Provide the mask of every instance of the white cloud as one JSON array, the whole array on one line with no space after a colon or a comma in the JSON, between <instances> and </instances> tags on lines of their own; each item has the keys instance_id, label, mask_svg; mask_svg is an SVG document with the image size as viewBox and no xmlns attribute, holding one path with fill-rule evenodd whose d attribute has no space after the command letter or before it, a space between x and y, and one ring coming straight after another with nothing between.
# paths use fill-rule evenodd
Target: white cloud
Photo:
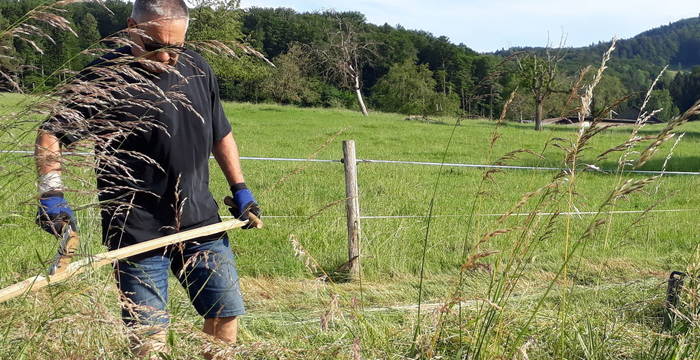
<instances>
[{"instance_id":1,"label":"white cloud","mask_svg":"<svg viewBox=\"0 0 700 360\"><path fill-rule=\"evenodd\" d=\"M455 42L462 42L478 51L490 51L513 46L540 46L546 44L548 35L557 42L563 31L568 36L567 45L580 46L608 40L614 36L626 38L648 29L684 18L698 16L697 0L585 0L581 1L561 0L439 0L428 1L408 0L359 0L351 2L336 0L293 0L289 1L273 0L242 0L242 6L276 7L281 6L303 11L330 9L359 11L365 14L370 22L379 24L388 23L392 25L400 24L408 28L429 31L439 36L446 35Z\"/></svg>"}]
</instances>

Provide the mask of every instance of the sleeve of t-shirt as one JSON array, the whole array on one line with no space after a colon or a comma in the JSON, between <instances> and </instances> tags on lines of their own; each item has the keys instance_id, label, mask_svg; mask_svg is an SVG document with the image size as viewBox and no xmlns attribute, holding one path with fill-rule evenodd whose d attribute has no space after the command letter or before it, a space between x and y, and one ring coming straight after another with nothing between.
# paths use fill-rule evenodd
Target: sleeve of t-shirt
<instances>
[{"instance_id":1,"label":"sleeve of t-shirt","mask_svg":"<svg viewBox=\"0 0 700 360\"><path fill-rule=\"evenodd\" d=\"M215 75L211 69L209 69L209 73L211 90L212 114L213 140L216 142L220 140L231 132L232 128L227 118L220 100L218 82Z\"/></svg>"}]
</instances>

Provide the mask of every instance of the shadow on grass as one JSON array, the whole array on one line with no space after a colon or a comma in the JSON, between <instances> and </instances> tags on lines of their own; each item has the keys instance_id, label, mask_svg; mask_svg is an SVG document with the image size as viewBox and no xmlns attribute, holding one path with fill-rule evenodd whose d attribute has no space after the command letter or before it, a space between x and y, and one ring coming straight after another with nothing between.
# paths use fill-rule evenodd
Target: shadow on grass
<instances>
[{"instance_id":1,"label":"shadow on grass","mask_svg":"<svg viewBox=\"0 0 700 360\"><path fill-rule=\"evenodd\" d=\"M409 116L405 118L404 117L404 121L416 123L421 123L425 124L455 126L454 120L450 118L450 122L443 121L438 119L421 116ZM463 122L458 120L457 126L461 126Z\"/></svg>"},{"instance_id":2,"label":"shadow on grass","mask_svg":"<svg viewBox=\"0 0 700 360\"><path fill-rule=\"evenodd\" d=\"M329 271L325 273L321 272L317 272L315 275L319 278L327 277L326 281L329 281L335 283L348 283L352 281L353 277L351 273L351 264L358 258L354 258L354 259L347 262L337 262L328 267L330 269L335 269Z\"/></svg>"},{"instance_id":3,"label":"shadow on grass","mask_svg":"<svg viewBox=\"0 0 700 360\"><path fill-rule=\"evenodd\" d=\"M700 156L693 156L685 157L673 156L668 162L665 171L692 172L696 172L700 171ZM657 158L649 160L645 165L635 170L652 171L659 171L663 169L665 159L658 156ZM616 169L618 165L616 161L611 160L607 160L597 164L604 169Z\"/></svg>"},{"instance_id":4,"label":"shadow on grass","mask_svg":"<svg viewBox=\"0 0 700 360\"><path fill-rule=\"evenodd\" d=\"M283 112L284 110L284 109L277 107L267 106L263 106L258 109L259 111L272 112Z\"/></svg>"},{"instance_id":5,"label":"shadow on grass","mask_svg":"<svg viewBox=\"0 0 700 360\"><path fill-rule=\"evenodd\" d=\"M576 132L578 129L578 125L546 125L543 132L568 133ZM639 131L639 135L657 135L666 125L665 123L661 124L648 125ZM513 122L505 122L500 125L507 128L525 130L527 131L532 130L533 124ZM700 131L690 131L685 124L678 128L677 132L682 133L686 133L685 137L688 139L700 140ZM605 131L604 133L630 134L633 128L632 126L615 126ZM699 122L690 122L690 124L697 126ZM494 120L493 125L497 124Z\"/></svg>"},{"instance_id":6,"label":"shadow on grass","mask_svg":"<svg viewBox=\"0 0 700 360\"><path fill-rule=\"evenodd\" d=\"M665 170L669 172L696 172L700 171L700 156L673 156L668 162ZM535 167L558 168L562 167L561 162L554 159L535 160L525 159L513 163L512 165L531 167ZM637 169L633 169L627 168L627 170L656 171L661 171L664 165L665 159L657 155L657 158L649 160L645 165ZM609 159L599 162L590 162L593 164L609 172L613 172L617 169L618 164L616 159ZM541 171L544 173L553 173L557 171L553 170L551 171ZM584 161L579 164L582 165L588 163ZM515 171L524 171L522 170L512 170Z\"/></svg>"}]
</instances>

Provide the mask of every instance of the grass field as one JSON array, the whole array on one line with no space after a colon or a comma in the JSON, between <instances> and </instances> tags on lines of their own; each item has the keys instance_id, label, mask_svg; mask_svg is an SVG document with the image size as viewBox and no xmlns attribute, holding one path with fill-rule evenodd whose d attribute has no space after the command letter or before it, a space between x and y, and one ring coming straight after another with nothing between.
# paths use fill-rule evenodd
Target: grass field
<instances>
[{"instance_id":1,"label":"grass field","mask_svg":"<svg viewBox=\"0 0 700 360\"><path fill-rule=\"evenodd\" d=\"M666 176L604 209L621 211L670 210L680 211L606 215L512 216L500 222L495 214L507 213L526 194L552 182L557 172L506 170L483 182L484 170L395 164L359 164L360 200L363 216L427 215L434 195L433 218L365 219L362 224L362 281L347 283L333 272L347 260L343 170L340 163L299 163L246 160L242 166L267 218L265 230L231 232L249 314L241 322L241 344L237 349L221 348L243 358L372 359L376 358L563 359L675 359L700 357L698 322L673 332L662 333L661 317L668 273L672 270L686 270L699 264L697 212L700 207L700 176ZM555 138L574 139L578 128L552 127L537 134L528 125L469 120L456 127L453 119L442 119L447 125L404 120L401 115L374 113L367 119L352 111L230 103L225 106L243 156L341 159L341 139L355 139L359 158L481 164L489 164L515 149L529 149L543 157L522 153L508 165L563 167L564 154L550 142ZM118 316L117 296L109 270L101 270L49 289L0 305L0 357L11 359L129 359L127 338ZM33 225L35 178L31 157L15 154L0 154L2 173L0 180L0 287L42 272L55 250L55 241ZM625 179L642 180L649 176L580 172L562 188L568 191L543 202L535 195L514 212L598 212L602 203ZM196 358L204 337L197 329L202 325L181 289L173 282L171 299L173 358ZM72 182L71 202L78 207L85 255L103 251L89 183ZM670 171L700 171L700 123L687 123L679 130L685 134L665 168ZM631 128L620 127L596 135L579 160L608 170L617 168L617 155L598 162L595 156L628 139ZM0 149L31 149L33 133L25 125L0 132ZM225 180L212 162L212 192L218 199L228 194ZM2 116L17 110L26 98L0 94ZM642 169L660 170L673 142L669 142ZM300 257L289 239L293 234L308 254ZM422 291L421 327L416 331L419 287ZM583 234L599 219L605 220L590 237ZM659 132L660 125L644 127L645 136ZM323 271L331 274L331 281L316 280ZM499 229L506 230L498 236L483 237ZM493 132L501 135L491 147Z\"/></svg>"}]
</instances>

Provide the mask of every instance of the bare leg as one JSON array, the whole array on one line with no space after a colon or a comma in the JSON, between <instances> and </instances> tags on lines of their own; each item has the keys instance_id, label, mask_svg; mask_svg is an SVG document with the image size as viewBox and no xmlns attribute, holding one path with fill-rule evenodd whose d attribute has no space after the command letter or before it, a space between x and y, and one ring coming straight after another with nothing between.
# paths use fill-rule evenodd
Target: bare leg
<instances>
[{"instance_id":1,"label":"bare leg","mask_svg":"<svg viewBox=\"0 0 700 360\"><path fill-rule=\"evenodd\" d=\"M238 324L238 320L236 316L232 317L212 318L205 319L203 330L203 332L210 335L223 342L231 344L236 343L237 339Z\"/></svg>"},{"instance_id":2,"label":"bare leg","mask_svg":"<svg viewBox=\"0 0 700 360\"><path fill-rule=\"evenodd\" d=\"M203 332L210 335L216 339L228 344L236 344L238 327L238 321L237 317L223 317L221 318L207 318L204 323ZM206 359L213 359L213 355L208 351L203 354Z\"/></svg>"}]
</instances>

